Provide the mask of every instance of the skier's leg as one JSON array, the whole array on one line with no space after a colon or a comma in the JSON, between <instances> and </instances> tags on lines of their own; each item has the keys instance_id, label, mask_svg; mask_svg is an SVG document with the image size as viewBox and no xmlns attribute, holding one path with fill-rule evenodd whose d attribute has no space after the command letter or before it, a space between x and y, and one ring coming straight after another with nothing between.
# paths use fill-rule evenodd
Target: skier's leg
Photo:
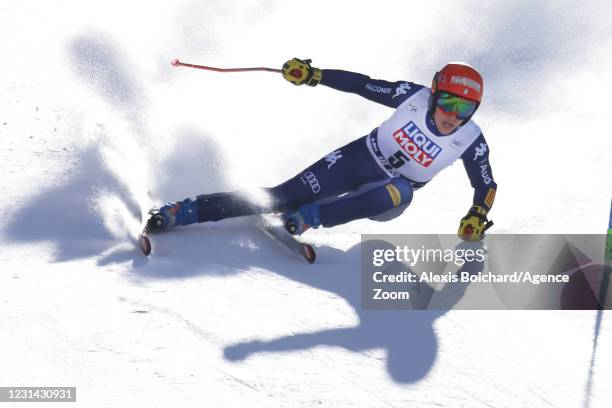
<instances>
[{"instance_id":1,"label":"skier's leg","mask_svg":"<svg viewBox=\"0 0 612 408\"><path fill-rule=\"evenodd\" d=\"M274 199L274 212L285 212L294 210L304 204L318 202L330 198L334 198L342 194L358 189L361 185L386 179L388 175L381 169L369 151L366 142L366 135L332 152L287 181L269 190L270 194Z\"/></svg>"},{"instance_id":2,"label":"skier's leg","mask_svg":"<svg viewBox=\"0 0 612 408\"><path fill-rule=\"evenodd\" d=\"M199 195L195 201L188 199L179 202L166 204L156 211L161 220L159 229L163 229L179 225L186 225L196 222L218 221L227 218L270 212L284 212L293 211L304 204L316 202L355 190L363 184L383 180L389 176L381 169L368 150L365 137L361 137L322 158L292 178L275 187L262 189L269 199L267 203L256 203L247 191L241 191Z\"/></svg>"},{"instance_id":3,"label":"skier's leg","mask_svg":"<svg viewBox=\"0 0 612 408\"><path fill-rule=\"evenodd\" d=\"M364 218L387 220L399 215L411 202L413 195L412 182L402 177L366 184L356 191L334 199L326 200L316 203L303 205L296 211L285 216L287 228L291 233L300 234L310 227L317 227L321 225L325 227L331 227L349 222L353 220Z\"/></svg>"},{"instance_id":4,"label":"skier's leg","mask_svg":"<svg viewBox=\"0 0 612 408\"><path fill-rule=\"evenodd\" d=\"M396 208L402 207L404 208L412 202L413 192L411 182L401 176L397 178L390 179L386 184L380 185L356 195L343 197L326 204L320 205L320 214L321 224L325 227L330 227L346 223L356 219L376 217Z\"/></svg>"},{"instance_id":5,"label":"skier's leg","mask_svg":"<svg viewBox=\"0 0 612 408\"><path fill-rule=\"evenodd\" d=\"M387 211L380 214L374 216L368 217L371 220L379 222L385 222L389 221L398 217L405 211L409 204L402 204L399 206L391 209Z\"/></svg>"},{"instance_id":6,"label":"skier's leg","mask_svg":"<svg viewBox=\"0 0 612 408\"><path fill-rule=\"evenodd\" d=\"M263 189L264 193L268 195L270 201L266 204L256 204L245 191L201 195L197 197L197 222L217 221L226 218L268 212L285 212L295 210L303 204L312 203L357 189L360 185L370 182L382 180L388 177L375 161L367 149L365 136L350 143L322 158L292 178L275 187Z\"/></svg>"}]
</instances>

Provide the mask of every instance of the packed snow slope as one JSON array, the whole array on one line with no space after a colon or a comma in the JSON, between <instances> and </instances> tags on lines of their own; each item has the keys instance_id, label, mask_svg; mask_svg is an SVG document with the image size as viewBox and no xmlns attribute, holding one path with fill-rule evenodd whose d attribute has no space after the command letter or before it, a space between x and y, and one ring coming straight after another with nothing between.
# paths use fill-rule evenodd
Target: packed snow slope
<instances>
[{"instance_id":1,"label":"packed snow slope","mask_svg":"<svg viewBox=\"0 0 612 408\"><path fill-rule=\"evenodd\" d=\"M604 312L594 349L595 312L422 312L361 310L359 295L360 233L452 233L471 203L472 192L461 164L451 167L418 193L403 217L388 223L359 221L329 230L310 231L303 237L317 246L318 263L307 265L253 227L248 218L187 227L154 237L154 255L146 260L132 244L141 211L151 205L217 191L276 185L334 149L368 132L391 114L389 108L323 87L294 87L274 73L222 74L170 67L170 59L219 66L279 66L290 57L312 58L314 66L351 70L379 78L428 84L435 70L451 60L465 61L479 68L485 79L485 101L475 117L487 137L499 190L492 216L496 233L605 233L612 188L612 158L607 101L612 75L610 3L515 1L510 3L461 1L415 2L288 2L256 1L96 2L5 2L0 5L0 198L0 386L77 386L77 406L373 407L440 406L465 407L609 407L612 400L612 318Z\"/></svg>"}]
</instances>

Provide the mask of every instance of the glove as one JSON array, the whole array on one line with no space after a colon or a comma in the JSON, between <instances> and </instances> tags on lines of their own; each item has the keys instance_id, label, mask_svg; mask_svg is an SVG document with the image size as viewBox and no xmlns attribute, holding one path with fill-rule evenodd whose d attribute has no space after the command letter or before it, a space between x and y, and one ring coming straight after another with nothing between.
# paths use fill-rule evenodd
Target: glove
<instances>
[{"instance_id":1,"label":"glove","mask_svg":"<svg viewBox=\"0 0 612 408\"><path fill-rule=\"evenodd\" d=\"M306 84L310 86L315 86L320 82L322 75L321 70L310 65L311 59L301 60L297 58L293 58L283 64L282 70L283 78L297 86L298 85Z\"/></svg>"},{"instance_id":2,"label":"glove","mask_svg":"<svg viewBox=\"0 0 612 408\"><path fill-rule=\"evenodd\" d=\"M458 236L465 241L477 241L483 239L485 235L485 231L491 226L493 225L492 221L488 221L487 216L487 211L485 208L478 206L471 207L466 216L462 218L460 224L458 232Z\"/></svg>"}]
</instances>

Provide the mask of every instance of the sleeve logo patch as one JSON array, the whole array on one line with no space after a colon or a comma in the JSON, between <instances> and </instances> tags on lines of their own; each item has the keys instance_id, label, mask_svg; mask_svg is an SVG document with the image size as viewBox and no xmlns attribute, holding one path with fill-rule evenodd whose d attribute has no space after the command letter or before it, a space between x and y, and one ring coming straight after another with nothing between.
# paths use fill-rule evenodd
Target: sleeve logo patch
<instances>
[{"instance_id":1,"label":"sleeve logo patch","mask_svg":"<svg viewBox=\"0 0 612 408\"><path fill-rule=\"evenodd\" d=\"M379 93L390 94L392 90L392 88L388 87L383 87L376 85L370 84L372 83L367 83L365 87L366 89L370 91Z\"/></svg>"},{"instance_id":2,"label":"sleeve logo patch","mask_svg":"<svg viewBox=\"0 0 612 408\"><path fill-rule=\"evenodd\" d=\"M473 159L473 161L476 161L478 157L480 157L484 156L488 149L488 148L487 144L481 142L479 146L475 148L475 155Z\"/></svg>"},{"instance_id":3,"label":"sleeve logo patch","mask_svg":"<svg viewBox=\"0 0 612 408\"><path fill-rule=\"evenodd\" d=\"M484 200L484 202L490 209L492 206L495 198L496 192L496 190L491 188L489 188L486 196Z\"/></svg>"},{"instance_id":4,"label":"sleeve logo patch","mask_svg":"<svg viewBox=\"0 0 612 408\"><path fill-rule=\"evenodd\" d=\"M407 83L402 83L396 88L396 92L392 97L392 99L400 95L408 93L407 92L407 90L411 89L410 85Z\"/></svg>"}]
</instances>

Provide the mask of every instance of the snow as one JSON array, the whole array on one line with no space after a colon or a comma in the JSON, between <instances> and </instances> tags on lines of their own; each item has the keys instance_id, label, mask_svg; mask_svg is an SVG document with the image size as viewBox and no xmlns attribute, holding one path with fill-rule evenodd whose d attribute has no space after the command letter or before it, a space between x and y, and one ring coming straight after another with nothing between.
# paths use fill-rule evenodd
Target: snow
<instances>
[{"instance_id":1,"label":"snow","mask_svg":"<svg viewBox=\"0 0 612 408\"><path fill-rule=\"evenodd\" d=\"M318 263L308 266L243 219L193 226L154 237L154 256L145 260L131 243L141 221L132 214L154 203L219 191L277 184L333 149L369 132L391 113L388 108L325 88L293 87L272 73L220 74L171 67L171 59L221 66L279 66L290 57L312 58L316 66L351 70L390 80L406 79L427 85L434 71L448 61L464 60L478 67L485 76L485 102L475 118L488 139L499 192L492 215L497 233L605 233L612 187L612 150L606 124L606 85L611 79L609 3L594 1L577 6L571 2L519 1L504 4L472 1L350 3L251 1L197 2L185 0L154 5L149 2L5 2L0 5L0 168L2 172L0 219L0 386L77 386L77 406L370 407L374 406L531 407L609 407L612 400L612 317L604 312L594 354L595 312L450 311L446 313L361 310L359 295L359 242L361 233L452 233L471 202L471 190L461 164L448 169L418 194L403 217L388 223L358 221L333 229L308 232L306 238L317 246Z\"/></svg>"}]
</instances>

